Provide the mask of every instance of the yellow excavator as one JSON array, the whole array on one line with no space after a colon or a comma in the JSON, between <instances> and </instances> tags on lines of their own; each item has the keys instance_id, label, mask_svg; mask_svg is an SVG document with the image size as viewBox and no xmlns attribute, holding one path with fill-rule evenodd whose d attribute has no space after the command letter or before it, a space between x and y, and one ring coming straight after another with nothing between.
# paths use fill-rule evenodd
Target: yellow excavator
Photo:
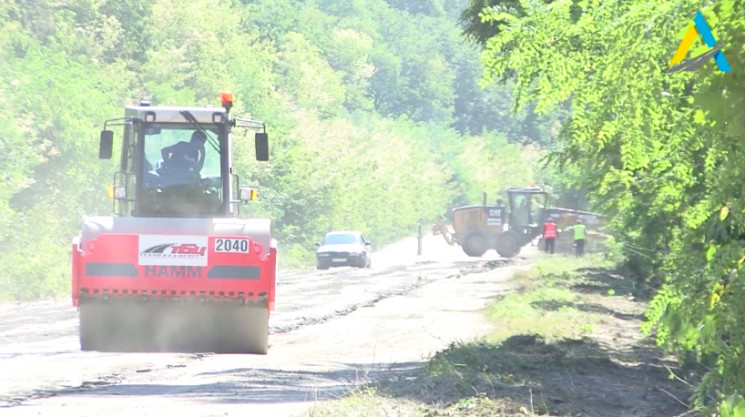
<instances>
[{"instance_id":1,"label":"yellow excavator","mask_svg":"<svg viewBox=\"0 0 745 417\"><path fill-rule=\"evenodd\" d=\"M504 205L501 199L497 199L496 204L487 204L487 196L484 192L483 204L459 207L452 210L453 231L450 230L443 217L439 217L433 227L433 235L442 235L449 245L459 245L468 256L480 257L493 248L502 257L514 257L520 252L521 248L532 242L542 234L544 223L550 218L554 220L560 233L556 249L565 250L565 241L572 243L571 233L561 233L574 224L578 220L582 220L589 230L588 237L604 239L608 236L591 231L602 226L605 219L600 214L564 208L548 208L549 194L539 187L530 187L515 187L507 190L508 206ZM542 248L542 238L538 243Z\"/></svg>"}]
</instances>

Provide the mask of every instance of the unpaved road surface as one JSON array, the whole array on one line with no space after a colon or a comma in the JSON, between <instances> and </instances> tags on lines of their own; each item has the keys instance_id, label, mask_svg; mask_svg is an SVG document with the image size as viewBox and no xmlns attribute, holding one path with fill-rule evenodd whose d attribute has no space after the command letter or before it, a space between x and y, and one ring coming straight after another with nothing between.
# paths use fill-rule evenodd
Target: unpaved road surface
<instances>
[{"instance_id":1,"label":"unpaved road surface","mask_svg":"<svg viewBox=\"0 0 745 417\"><path fill-rule=\"evenodd\" d=\"M505 291L504 281L516 271L530 266L535 248L525 247L523 256L505 262L492 251L480 259L467 258L458 247L448 247L440 238L426 237L424 256L416 256L416 241L412 238L374 253L372 269L337 268L326 271L305 270L281 271L278 277L276 309L270 319L269 355L147 354L80 352L77 333L77 312L67 300L0 306L0 416L229 416L238 415L283 416L298 415L318 401L339 396L354 384L422 365L433 354L453 341L470 339L484 334L490 327L478 311L490 297Z\"/></svg>"}]
</instances>

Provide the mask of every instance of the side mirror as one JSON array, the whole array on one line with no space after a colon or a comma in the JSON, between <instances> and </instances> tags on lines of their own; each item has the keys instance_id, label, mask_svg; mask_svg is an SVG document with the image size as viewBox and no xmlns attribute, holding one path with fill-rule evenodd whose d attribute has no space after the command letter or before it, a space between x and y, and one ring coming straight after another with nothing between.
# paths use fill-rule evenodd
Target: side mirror
<instances>
[{"instance_id":1,"label":"side mirror","mask_svg":"<svg viewBox=\"0 0 745 417\"><path fill-rule=\"evenodd\" d=\"M320 242L316 242L315 245L319 247L321 246L321 243Z\"/></svg>"},{"instance_id":2,"label":"side mirror","mask_svg":"<svg viewBox=\"0 0 745 417\"><path fill-rule=\"evenodd\" d=\"M366 241L365 244L367 246L369 246L373 243L370 241Z\"/></svg>"},{"instance_id":3,"label":"side mirror","mask_svg":"<svg viewBox=\"0 0 745 417\"><path fill-rule=\"evenodd\" d=\"M113 150L113 131L109 130L102 130L100 136L99 159L111 159Z\"/></svg>"},{"instance_id":4,"label":"side mirror","mask_svg":"<svg viewBox=\"0 0 745 417\"><path fill-rule=\"evenodd\" d=\"M260 132L255 134L255 145L256 159L259 161L268 161L269 159L268 134L264 132Z\"/></svg>"}]
</instances>

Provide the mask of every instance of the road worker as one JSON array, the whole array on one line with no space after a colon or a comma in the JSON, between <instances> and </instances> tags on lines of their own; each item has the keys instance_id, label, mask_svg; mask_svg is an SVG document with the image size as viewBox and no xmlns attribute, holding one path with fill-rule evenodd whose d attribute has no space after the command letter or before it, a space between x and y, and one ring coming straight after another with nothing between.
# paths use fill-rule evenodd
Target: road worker
<instances>
[{"instance_id":1,"label":"road worker","mask_svg":"<svg viewBox=\"0 0 745 417\"><path fill-rule=\"evenodd\" d=\"M543 232L543 236L545 248L546 253L554 254L555 246L555 242L558 236L557 226L555 222L550 218L544 224Z\"/></svg>"},{"instance_id":2,"label":"road worker","mask_svg":"<svg viewBox=\"0 0 745 417\"><path fill-rule=\"evenodd\" d=\"M573 227L573 232L575 252L578 257L584 255L584 251L586 240L586 228L584 224L578 219Z\"/></svg>"}]
</instances>

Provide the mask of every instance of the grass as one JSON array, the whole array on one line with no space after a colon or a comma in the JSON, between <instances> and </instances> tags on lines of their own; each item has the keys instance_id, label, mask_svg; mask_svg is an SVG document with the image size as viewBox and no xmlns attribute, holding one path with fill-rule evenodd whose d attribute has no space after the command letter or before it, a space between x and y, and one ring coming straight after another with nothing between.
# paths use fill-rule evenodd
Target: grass
<instances>
[{"instance_id":1,"label":"grass","mask_svg":"<svg viewBox=\"0 0 745 417\"><path fill-rule=\"evenodd\" d=\"M603 263L597 258L572 258L560 256L554 256L540 261L532 271L517 273L512 280L517 286L516 290L503 298L495 300L486 306L485 313L491 321L498 324L498 329L486 339L492 343L500 343L513 335L527 333L538 335L549 341L554 341L569 337L580 337L590 332L601 318L599 315L579 310L575 306L582 303L582 295L571 288L571 284L578 284L583 282L577 270Z\"/></svg>"},{"instance_id":2,"label":"grass","mask_svg":"<svg viewBox=\"0 0 745 417\"><path fill-rule=\"evenodd\" d=\"M392 400L388 397L380 394L377 388L369 386L354 387L350 391L343 399L331 402L319 403L305 414L302 415L317 417L338 417L342 416L367 417L385 417L411 415L410 413L418 411L418 407L414 402L408 401Z\"/></svg>"},{"instance_id":3,"label":"grass","mask_svg":"<svg viewBox=\"0 0 745 417\"><path fill-rule=\"evenodd\" d=\"M636 415L674 416L683 412L679 399L686 398L687 390L671 380L663 362L655 348L646 344L637 329L644 305L630 296L634 284L613 272L611 261L598 256L579 258L555 255L544 256L532 270L517 273L512 278L513 291L488 303L483 312L495 325L495 330L481 340L467 343L453 343L446 349L434 355L423 368L408 375L400 375L353 390L343 399L319 404L308 416L358 416L481 417L550 415L555 416L586 416L623 415L634 408Z\"/></svg>"}]
</instances>

